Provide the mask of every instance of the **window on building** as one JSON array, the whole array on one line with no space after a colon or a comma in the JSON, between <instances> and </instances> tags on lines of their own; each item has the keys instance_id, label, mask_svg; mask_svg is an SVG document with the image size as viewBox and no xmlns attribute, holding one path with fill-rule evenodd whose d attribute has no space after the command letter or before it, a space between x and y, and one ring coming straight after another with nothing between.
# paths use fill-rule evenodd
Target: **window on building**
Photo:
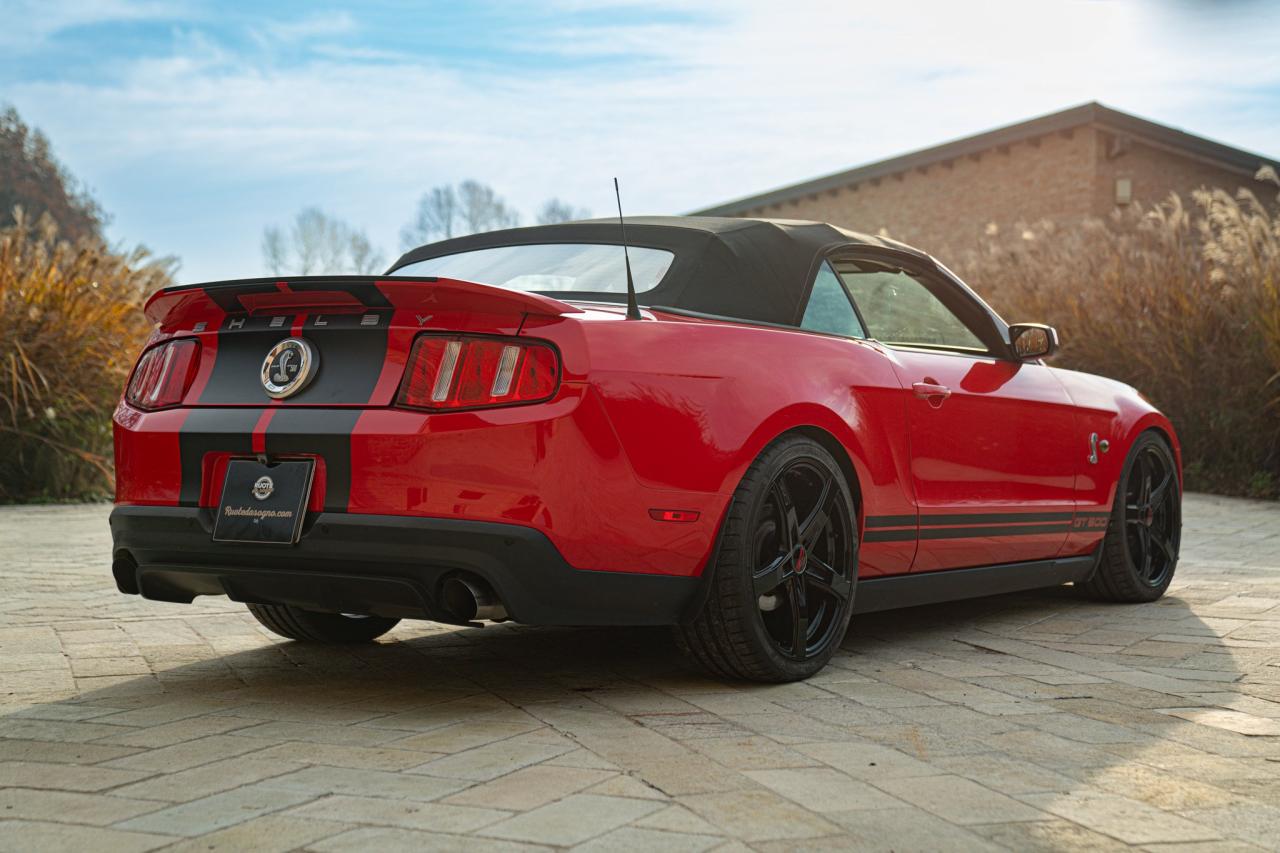
<instances>
[{"instance_id":1,"label":"window on building","mask_svg":"<svg viewBox=\"0 0 1280 853\"><path fill-rule=\"evenodd\" d=\"M816 275L802 322L801 327L808 330L864 339L867 335L838 276L829 263L824 262Z\"/></svg>"}]
</instances>

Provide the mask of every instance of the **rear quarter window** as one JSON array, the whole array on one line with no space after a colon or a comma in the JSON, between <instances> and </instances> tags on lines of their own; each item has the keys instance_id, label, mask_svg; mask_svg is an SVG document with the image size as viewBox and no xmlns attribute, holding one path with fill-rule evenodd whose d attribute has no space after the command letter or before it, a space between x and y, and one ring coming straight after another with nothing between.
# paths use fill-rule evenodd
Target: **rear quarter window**
<instances>
[{"instance_id":1,"label":"rear quarter window","mask_svg":"<svg viewBox=\"0 0 1280 853\"><path fill-rule=\"evenodd\" d=\"M526 292L626 293L626 270L623 247L619 244L538 244L492 247L427 259L401 267L393 272L393 276L451 278ZM629 247L630 262L637 294L656 288L666 274L676 257L672 251L643 247Z\"/></svg>"}]
</instances>

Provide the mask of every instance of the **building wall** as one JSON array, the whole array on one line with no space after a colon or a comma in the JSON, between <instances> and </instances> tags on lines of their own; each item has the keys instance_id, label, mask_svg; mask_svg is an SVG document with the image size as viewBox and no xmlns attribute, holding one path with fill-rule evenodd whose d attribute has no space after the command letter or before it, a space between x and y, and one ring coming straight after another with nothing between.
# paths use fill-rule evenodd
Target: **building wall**
<instances>
[{"instance_id":1,"label":"building wall","mask_svg":"<svg viewBox=\"0 0 1280 853\"><path fill-rule=\"evenodd\" d=\"M1092 205L1095 215L1105 216L1115 208L1115 188L1117 179L1126 178L1131 182L1133 201L1147 207L1165 201L1171 193L1177 193L1190 205L1192 192L1202 187L1221 188L1233 194L1242 187L1247 187L1265 198L1263 189L1252 175L1208 163L1135 140L1116 149L1111 134L1099 133L1097 177Z\"/></svg>"},{"instance_id":2,"label":"building wall","mask_svg":"<svg viewBox=\"0 0 1280 853\"><path fill-rule=\"evenodd\" d=\"M1133 140L1115 149L1112 135L1099 127L1088 125L964 157L947 164L933 165L777 204L738 211L740 215L825 221L866 233L886 232L889 236L944 258L982 242L993 223L1000 238L1018 239L1023 226L1047 219L1066 225L1086 217L1104 217L1116 209L1116 178L1130 179L1133 201L1146 206L1163 200L1174 190L1190 201L1190 192L1201 186L1220 186L1234 191L1241 186L1260 187L1253 177Z\"/></svg>"},{"instance_id":3,"label":"building wall","mask_svg":"<svg viewBox=\"0 0 1280 853\"><path fill-rule=\"evenodd\" d=\"M971 245L983 237L990 223L995 223L1001 234L1012 233L1017 224L1047 218L1060 221L1075 220L1087 216L1093 203L1093 176L1096 160L1096 134L1091 128L1079 128L1068 135L1055 133L1041 138L1037 143L1024 142L963 157L946 164L929 166L849 187L749 211L743 215L820 220L872 234L885 230L889 236L940 256Z\"/></svg>"}]
</instances>

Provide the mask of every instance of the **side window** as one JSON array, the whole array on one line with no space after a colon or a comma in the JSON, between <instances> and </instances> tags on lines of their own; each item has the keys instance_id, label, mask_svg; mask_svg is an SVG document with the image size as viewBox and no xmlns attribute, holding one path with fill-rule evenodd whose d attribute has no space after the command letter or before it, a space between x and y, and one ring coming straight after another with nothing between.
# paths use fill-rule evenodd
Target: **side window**
<instances>
[{"instance_id":1,"label":"side window","mask_svg":"<svg viewBox=\"0 0 1280 853\"><path fill-rule=\"evenodd\" d=\"M839 275L846 286L866 323L868 333L881 343L958 349L986 352L987 348L969 328L936 296L920 281L905 272L868 261L842 261L837 264Z\"/></svg>"},{"instance_id":2,"label":"side window","mask_svg":"<svg viewBox=\"0 0 1280 853\"><path fill-rule=\"evenodd\" d=\"M801 325L802 329L865 339L867 335L838 276L829 263L824 261L816 276Z\"/></svg>"}]
</instances>

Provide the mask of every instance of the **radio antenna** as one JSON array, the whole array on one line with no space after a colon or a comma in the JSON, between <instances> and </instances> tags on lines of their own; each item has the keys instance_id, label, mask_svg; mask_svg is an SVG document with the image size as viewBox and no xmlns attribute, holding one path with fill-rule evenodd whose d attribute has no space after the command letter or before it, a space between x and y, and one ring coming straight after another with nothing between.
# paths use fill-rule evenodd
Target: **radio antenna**
<instances>
[{"instance_id":1,"label":"radio antenna","mask_svg":"<svg viewBox=\"0 0 1280 853\"><path fill-rule=\"evenodd\" d=\"M626 319L631 320L638 320L642 319L638 305L632 271L629 261L629 254L625 228L625 223L622 213L618 180L615 176L614 181L622 243L624 250L624 259L626 268L627 284L627 304Z\"/></svg>"}]
</instances>

